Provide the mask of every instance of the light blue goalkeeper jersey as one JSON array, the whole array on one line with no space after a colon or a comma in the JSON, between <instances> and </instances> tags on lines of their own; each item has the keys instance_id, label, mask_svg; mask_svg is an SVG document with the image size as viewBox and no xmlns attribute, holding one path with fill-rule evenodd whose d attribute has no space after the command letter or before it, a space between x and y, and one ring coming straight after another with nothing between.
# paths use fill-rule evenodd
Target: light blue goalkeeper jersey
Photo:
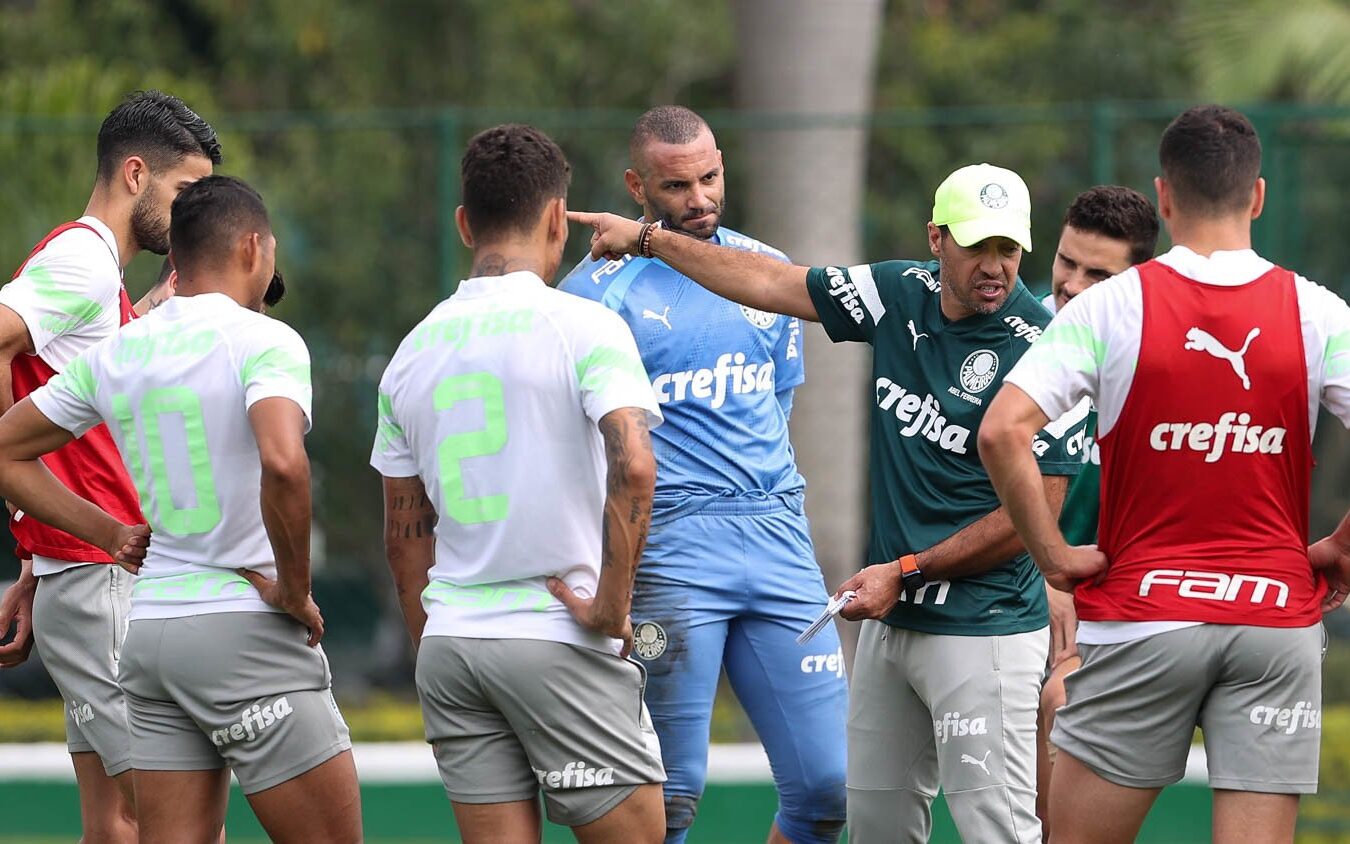
<instances>
[{"instance_id":1,"label":"light blue goalkeeper jersey","mask_svg":"<svg viewBox=\"0 0 1350 844\"><path fill-rule=\"evenodd\" d=\"M751 309L716 296L660 261L629 256L619 261L583 261L558 285L562 290L600 302L620 314L631 328L666 422L651 432L658 465L653 522L663 522L717 498L799 497L804 487L787 434L793 389L804 381L801 327L798 319ZM723 227L712 242L788 260L781 251Z\"/></svg>"}]
</instances>

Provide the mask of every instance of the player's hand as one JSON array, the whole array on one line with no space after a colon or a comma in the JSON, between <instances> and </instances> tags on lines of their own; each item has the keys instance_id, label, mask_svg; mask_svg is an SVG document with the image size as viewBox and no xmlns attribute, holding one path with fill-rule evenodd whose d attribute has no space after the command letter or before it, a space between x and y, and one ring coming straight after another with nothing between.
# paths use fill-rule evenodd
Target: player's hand
<instances>
[{"instance_id":1,"label":"player's hand","mask_svg":"<svg viewBox=\"0 0 1350 844\"><path fill-rule=\"evenodd\" d=\"M854 591L857 596L840 611L840 616L849 621L857 621L867 619L882 619L891 612L899 601L902 590L901 583L901 568L898 560L889 563L869 565L841 585L835 594L836 598L845 591Z\"/></svg>"},{"instance_id":2,"label":"player's hand","mask_svg":"<svg viewBox=\"0 0 1350 844\"><path fill-rule=\"evenodd\" d=\"M1046 589L1049 606L1050 624L1050 641L1049 666L1052 670L1061 663L1078 655L1076 640L1077 619L1072 595L1054 588L1047 584Z\"/></svg>"},{"instance_id":3,"label":"player's hand","mask_svg":"<svg viewBox=\"0 0 1350 844\"><path fill-rule=\"evenodd\" d=\"M556 577L549 577L546 582L547 590L566 607L578 624L585 628L609 637L623 640L621 655L626 658L632 650L633 642L633 629L630 617L626 608L621 612L616 608L606 607L595 600L582 598L576 595L564 581Z\"/></svg>"},{"instance_id":4,"label":"player's hand","mask_svg":"<svg viewBox=\"0 0 1350 844\"><path fill-rule=\"evenodd\" d=\"M118 565L133 574L138 574L146 556L152 529L146 524L128 525L118 524L102 548L113 560Z\"/></svg>"},{"instance_id":5,"label":"player's hand","mask_svg":"<svg viewBox=\"0 0 1350 844\"><path fill-rule=\"evenodd\" d=\"M617 260L628 254L636 254L639 235L643 224L615 214L569 211L567 216L570 221L592 227L594 231L591 244L591 258L598 259Z\"/></svg>"},{"instance_id":6,"label":"player's hand","mask_svg":"<svg viewBox=\"0 0 1350 844\"><path fill-rule=\"evenodd\" d=\"M0 639L9 632L11 625L16 628L13 641L0 646L0 668L10 668L21 664L26 661L33 647L32 622L36 579L32 574L30 564L24 566L19 579L4 591L0 599Z\"/></svg>"},{"instance_id":7,"label":"player's hand","mask_svg":"<svg viewBox=\"0 0 1350 844\"><path fill-rule=\"evenodd\" d=\"M1041 569L1047 584L1062 591L1071 593L1078 584L1089 580L1099 582L1105 576L1109 563L1108 558L1093 545L1065 546L1052 553Z\"/></svg>"},{"instance_id":8,"label":"player's hand","mask_svg":"<svg viewBox=\"0 0 1350 844\"><path fill-rule=\"evenodd\" d=\"M1309 559L1313 569L1321 574L1328 582L1328 592L1322 603L1323 612L1328 613L1341 607L1350 592L1350 547L1337 541L1334 537L1329 536L1308 547Z\"/></svg>"},{"instance_id":9,"label":"player's hand","mask_svg":"<svg viewBox=\"0 0 1350 844\"><path fill-rule=\"evenodd\" d=\"M264 602L285 612L304 625L308 631L307 644L311 647L318 645L324 634L324 622L320 611L313 599L312 594L307 592L302 596L292 594L285 590L277 580L270 579L259 573L248 569L238 569L238 573L252 584Z\"/></svg>"}]
</instances>

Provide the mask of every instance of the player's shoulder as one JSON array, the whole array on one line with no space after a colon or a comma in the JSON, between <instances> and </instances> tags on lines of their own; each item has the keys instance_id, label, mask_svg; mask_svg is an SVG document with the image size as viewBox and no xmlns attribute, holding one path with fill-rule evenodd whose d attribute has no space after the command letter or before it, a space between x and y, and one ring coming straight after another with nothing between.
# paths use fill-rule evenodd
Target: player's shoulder
<instances>
[{"instance_id":1,"label":"player's shoulder","mask_svg":"<svg viewBox=\"0 0 1350 844\"><path fill-rule=\"evenodd\" d=\"M308 354L308 348L301 334L292 326L274 317L240 306L224 314L220 327L237 339L236 343L246 351L261 348L283 347Z\"/></svg>"},{"instance_id":2,"label":"player's shoulder","mask_svg":"<svg viewBox=\"0 0 1350 844\"><path fill-rule=\"evenodd\" d=\"M1054 317L1052 311L1026 287L1019 277L1015 283L1015 290L1001 317L1001 321L1009 329L1013 336L1029 343L1034 342Z\"/></svg>"},{"instance_id":3,"label":"player's shoulder","mask_svg":"<svg viewBox=\"0 0 1350 844\"><path fill-rule=\"evenodd\" d=\"M784 262L790 263L788 256L782 251L771 245L724 226L718 229L718 239L721 245L741 250L768 255Z\"/></svg>"},{"instance_id":4,"label":"player's shoulder","mask_svg":"<svg viewBox=\"0 0 1350 844\"><path fill-rule=\"evenodd\" d=\"M892 259L863 266L867 267L878 289L891 296L915 299L920 299L941 295L940 263L935 260L927 260Z\"/></svg>"},{"instance_id":5,"label":"player's shoulder","mask_svg":"<svg viewBox=\"0 0 1350 844\"><path fill-rule=\"evenodd\" d=\"M31 276L36 271L46 274L47 280L65 289L76 288L121 287L121 270L112 247L97 230L86 223L72 224L51 238L25 262L21 276Z\"/></svg>"},{"instance_id":6,"label":"player's shoulder","mask_svg":"<svg viewBox=\"0 0 1350 844\"><path fill-rule=\"evenodd\" d=\"M574 295L559 289L546 287L533 293L536 305L542 314L560 331L569 335L593 333L597 330L610 331L617 329L628 331L627 324L620 315L601 301Z\"/></svg>"},{"instance_id":7,"label":"player's shoulder","mask_svg":"<svg viewBox=\"0 0 1350 844\"><path fill-rule=\"evenodd\" d=\"M1121 318L1142 310L1142 284L1138 266L1133 266L1114 276L1091 286L1071 300L1056 316L1069 315L1068 320L1106 325L1117 321Z\"/></svg>"}]
</instances>

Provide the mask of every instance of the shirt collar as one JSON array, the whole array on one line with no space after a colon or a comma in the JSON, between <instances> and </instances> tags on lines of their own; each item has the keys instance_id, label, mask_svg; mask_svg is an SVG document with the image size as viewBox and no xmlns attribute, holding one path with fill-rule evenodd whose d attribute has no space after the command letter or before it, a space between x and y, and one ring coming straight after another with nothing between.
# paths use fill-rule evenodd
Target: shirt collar
<instances>
[{"instance_id":1,"label":"shirt collar","mask_svg":"<svg viewBox=\"0 0 1350 844\"><path fill-rule=\"evenodd\" d=\"M111 229L101 220L91 215L84 215L77 222L87 226L95 231L108 247L120 269L121 265L118 243Z\"/></svg>"},{"instance_id":2,"label":"shirt collar","mask_svg":"<svg viewBox=\"0 0 1350 844\"><path fill-rule=\"evenodd\" d=\"M546 286L541 278L532 271L516 271L505 275L497 276L471 277L460 282L455 295L470 298L474 298L518 292L525 292Z\"/></svg>"},{"instance_id":3,"label":"shirt collar","mask_svg":"<svg viewBox=\"0 0 1350 844\"><path fill-rule=\"evenodd\" d=\"M1156 259L1183 276L1198 282L1218 286L1236 286L1248 283L1269 272L1273 265L1251 249L1216 251L1207 257L1200 255L1187 247L1178 245Z\"/></svg>"}]
</instances>

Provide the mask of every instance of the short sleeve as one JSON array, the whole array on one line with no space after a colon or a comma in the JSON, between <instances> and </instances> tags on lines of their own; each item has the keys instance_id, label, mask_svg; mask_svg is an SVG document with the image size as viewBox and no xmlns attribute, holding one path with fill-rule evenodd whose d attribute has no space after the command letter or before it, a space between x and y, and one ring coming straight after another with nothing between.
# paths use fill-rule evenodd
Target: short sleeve
<instances>
[{"instance_id":1,"label":"short sleeve","mask_svg":"<svg viewBox=\"0 0 1350 844\"><path fill-rule=\"evenodd\" d=\"M311 361L307 347L300 335L288 326L268 318L266 323L253 331L240 372L244 389L246 410L265 398L281 397L290 399L300 406L305 418L307 432L312 424L312 400Z\"/></svg>"},{"instance_id":2,"label":"short sleeve","mask_svg":"<svg viewBox=\"0 0 1350 844\"><path fill-rule=\"evenodd\" d=\"M1099 292L1094 289L1074 298L1058 314L1007 375L1004 380L1023 390L1051 420L1059 420L1075 408L1084 398L1097 395L1100 370L1105 358L1105 326L1099 326L1091 302L1102 297L1088 295Z\"/></svg>"},{"instance_id":3,"label":"short sleeve","mask_svg":"<svg viewBox=\"0 0 1350 844\"><path fill-rule=\"evenodd\" d=\"M1337 416L1346 427L1350 428L1350 306L1338 296L1323 288L1319 288L1319 304L1317 311L1321 318L1326 338L1322 359L1320 402L1332 413Z\"/></svg>"},{"instance_id":4,"label":"short sleeve","mask_svg":"<svg viewBox=\"0 0 1350 844\"><path fill-rule=\"evenodd\" d=\"M807 275L807 288L821 323L830 339L835 342L873 342L877 325L886 313L874 276L877 265L864 265L846 268L831 266L810 268Z\"/></svg>"},{"instance_id":5,"label":"short sleeve","mask_svg":"<svg viewBox=\"0 0 1350 844\"><path fill-rule=\"evenodd\" d=\"M121 280L116 263L99 236L91 231L76 230L63 234L28 263L17 277L0 289L0 303L15 311L25 323L37 354L52 363L61 363L43 354L54 340L64 336L86 336L99 340L107 333L106 314L115 309L120 296ZM94 240L93 246L84 240Z\"/></svg>"},{"instance_id":6,"label":"short sleeve","mask_svg":"<svg viewBox=\"0 0 1350 844\"><path fill-rule=\"evenodd\" d=\"M396 478L419 476L417 463L395 408L393 396L393 363L380 381L377 397L376 435L370 459L370 465L385 477Z\"/></svg>"},{"instance_id":7,"label":"short sleeve","mask_svg":"<svg viewBox=\"0 0 1350 844\"><path fill-rule=\"evenodd\" d=\"M90 429L104 421L94 402L97 391L98 382L93 373L88 352L72 361L64 371L51 378L47 383L29 395L38 410L54 424L70 433L77 438L82 436Z\"/></svg>"},{"instance_id":8,"label":"short sleeve","mask_svg":"<svg viewBox=\"0 0 1350 844\"><path fill-rule=\"evenodd\" d=\"M588 306L584 312L585 316L574 321L571 340L574 353L575 371L583 408L588 417L596 422L615 409L626 407L642 408L648 412L650 425L654 427L662 421L659 405L638 352L634 338L627 324L616 314L600 306Z\"/></svg>"}]
</instances>

